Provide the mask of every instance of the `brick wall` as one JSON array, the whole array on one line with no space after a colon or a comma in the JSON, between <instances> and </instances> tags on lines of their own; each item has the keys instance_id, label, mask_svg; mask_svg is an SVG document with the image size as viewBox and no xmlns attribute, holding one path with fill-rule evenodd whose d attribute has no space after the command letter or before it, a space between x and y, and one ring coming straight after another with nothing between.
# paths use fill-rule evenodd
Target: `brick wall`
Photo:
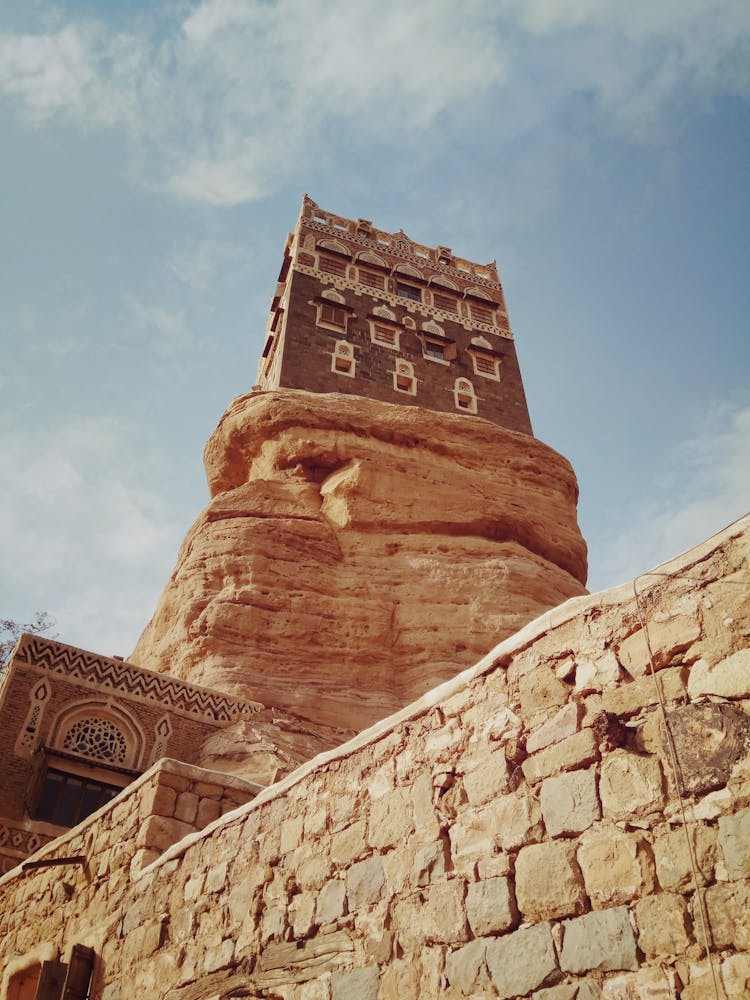
<instances>
[{"instance_id":1,"label":"brick wall","mask_svg":"<svg viewBox=\"0 0 750 1000\"><path fill-rule=\"evenodd\" d=\"M296 271L290 279L289 310L286 316L284 351L280 379L280 387L359 395L385 402L417 406L453 413L457 412L453 392L456 378L467 378L472 382L477 396L477 414L509 429L531 434L531 427L514 343L511 339L495 338L493 348L501 357L499 382L477 375L467 349L476 333L466 329L459 322L441 321L446 337L456 343L456 357L447 366L425 358L417 331L421 325L418 304L405 302L392 308L400 325L408 315L415 319L417 330L402 329L398 351L373 343L367 318L380 300L365 293L344 289L342 293L354 311L345 334L316 326L317 309L313 301L320 293L321 285L316 278ZM331 361L337 340L343 339L354 346L355 374L353 378L331 371ZM413 363L418 388L415 397L397 390L393 387L393 374L397 357Z\"/></svg>"}]
</instances>

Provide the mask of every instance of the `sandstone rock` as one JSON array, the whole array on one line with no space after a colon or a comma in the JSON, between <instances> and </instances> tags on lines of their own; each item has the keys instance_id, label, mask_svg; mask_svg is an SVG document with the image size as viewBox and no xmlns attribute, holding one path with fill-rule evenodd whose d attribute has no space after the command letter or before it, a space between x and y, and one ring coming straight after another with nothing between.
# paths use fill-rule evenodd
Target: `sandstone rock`
<instances>
[{"instance_id":1,"label":"sandstone rock","mask_svg":"<svg viewBox=\"0 0 750 1000\"><path fill-rule=\"evenodd\" d=\"M506 852L541 839L544 834L540 804L536 797L526 789L520 787L517 792L502 797L485 810L483 814L491 825L491 829Z\"/></svg>"},{"instance_id":2,"label":"sandstone rock","mask_svg":"<svg viewBox=\"0 0 750 1000\"><path fill-rule=\"evenodd\" d=\"M635 970L638 966L635 940L629 920L627 906L597 911L563 922L564 933L561 966L565 971L581 974L588 971Z\"/></svg>"},{"instance_id":3,"label":"sandstone rock","mask_svg":"<svg viewBox=\"0 0 750 1000\"><path fill-rule=\"evenodd\" d=\"M750 885L750 881L711 885L705 892L705 898L709 922L714 943L718 947L731 947L741 950L750 950Z\"/></svg>"},{"instance_id":4,"label":"sandstone rock","mask_svg":"<svg viewBox=\"0 0 750 1000\"><path fill-rule=\"evenodd\" d=\"M602 993L599 983L592 979L590 980L580 980L547 988L532 993L532 1000L600 1000Z\"/></svg>"},{"instance_id":5,"label":"sandstone rock","mask_svg":"<svg viewBox=\"0 0 750 1000\"><path fill-rule=\"evenodd\" d=\"M379 990L379 971L376 965L343 973L335 973L332 977L331 983L332 991L332 1000L378 1000Z\"/></svg>"},{"instance_id":6,"label":"sandstone rock","mask_svg":"<svg viewBox=\"0 0 750 1000\"><path fill-rule=\"evenodd\" d=\"M350 912L373 903L379 899L385 884L385 876L382 857L376 856L352 865L347 874L347 894Z\"/></svg>"},{"instance_id":7,"label":"sandstone rock","mask_svg":"<svg viewBox=\"0 0 750 1000\"><path fill-rule=\"evenodd\" d=\"M750 953L731 955L721 963L721 978L728 997L745 997L750 996Z\"/></svg>"},{"instance_id":8,"label":"sandstone rock","mask_svg":"<svg viewBox=\"0 0 750 1000\"><path fill-rule=\"evenodd\" d=\"M576 663L575 680L575 690L580 693L585 693L593 691L600 691L617 683L620 676L620 668L616 655L609 650L595 660L581 659Z\"/></svg>"},{"instance_id":9,"label":"sandstone rock","mask_svg":"<svg viewBox=\"0 0 750 1000\"><path fill-rule=\"evenodd\" d=\"M472 663L497 642L546 609L584 591L585 548L575 520L576 483L568 462L540 442L481 420L376 402L359 397L286 390L241 396L228 410L206 448L205 462L213 499L185 540L175 570L132 657L137 663L252 699L323 726L349 730L362 729ZM273 730L264 729L265 742L273 748Z\"/></svg>"},{"instance_id":10,"label":"sandstone rock","mask_svg":"<svg viewBox=\"0 0 750 1000\"><path fill-rule=\"evenodd\" d=\"M464 786L467 792L468 800L471 805L480 805L508 791L508 767L505 755L501 750L489 755L485 761L468 771L464 776Z\"/></svg>"},{"instance_id":11,"label":"sandstone rock","mask_svg":"<svg viewBox=\"0 0 750 1000\"><path fill-rule=\"evenodd\" d=\"M365 839L365 821L358 821L333 835L331 845L331 857L342 866L360 858L367 850L367 845Z\"/></svg>"},{"instance_id":12,"label":"sandstone rock","mask_svg":"<svg viewBox=\"0 0 750 1000\"><path fill-rule=\"evenodd\" d=\"M315 920L318 924L324 925L340 918L344 913L346 893L346 887L344 881L339 879L329 880L322 889L317 899Z\"/></svg>"},{"instance_id":13,"label":"sandstone rock","mask_svg":"<svg viewBox=\"0 0 750 1000\"><path fill-rule=\"evenodd\" d=\"M586 889L594 909L615 906L651 892L654 888L654 864L647 842L640 834L627 833L610 826L602 826L586 831L581 837L577 857L584 878Z\"/></svg>"},{"instance_id":14,"label":"sandstone rock","mask_svg":"<svg viewBox=\"0 0 750 1000\"><path fill-rule=\"evenodd\" d=\"M742 649L712 666L704 660L698 660L692 667L688 681L688 691L692 699L704 695L717 695L729 698L750 698L750 650Z\"/></svg>"},{"instance_id":15,"label":"sandstone rock","mask_svg":"<svg viewBox=\"0 0 750 1000\"><path fill-rule=\"evenodd\" d=\"M519 683L519 692L522 714L528 719L532 719L537 713L564 705L567 700L569 692L567 685L557 678L555 674L545 662L522 676Z\"/></svg>"},{"instance_id":16,"label":"sandstone rock","mask_svg":"<svg viewBox=\"0 0 750 1000\"><path fill-rule=\"evenodd\" d=\"M578 727L580 708L575 702L569 702L550 719L531 733L526 742L526 750L530 754L560 741L565 738L574 734Z\"/></svg>"},{"instance_id":17,"label":"sandstone rock","mask_svg":"<svg viewBox=\"0 0 750 1000\"><path fill-rule=\"evenodd\" d=\"M567 841L555 841L521 848L516 861L516 895L518 906L526 921L538 921L573 915L583 912L586 907L586 898L582 877L575 858L575 844Z\"/></svg>"},{"instance_id":18,"label":"sandstone rock","mask_svg":"<svg viewBox=\"0 0 750 1000\"><path fill-rule=\"evenodd\" d=\"M650 757L642 757L624 750L616 750L602 761L599 791L605 815L609 815L617 821L643 815L662 806L664 799L661 768L657 759Z\"/></svg>"},{"instance_id":19,"label":"sandstone rock","mask_svg":"<svg viewBox=\"0 0 750 1000\"><path fill-rule=\"evenodd\" d=\"M700 638L700 625L694 617L683 615L676 615L664 621L654 619L647 622L648 641L653 655L655 669L658 670L670 663L677 653L687 649ZM646 639L643 630L639 629L620 644L617 653L622 666L634 677L644 676L650 669L650 664Z\"/></svg>"},{"instance_id":20,"label":"sandstone rock","mask_svg":"<svg viewBox=\"0 0 750 1000\"><path fill-rule=\"evenodd\" d=\"M658 703L659 697L653 677L646 676L625 684L621 684L602 693L600 705L601 709L622 718L641 712L646 707ZM656 681L661 687L663 699L667 703L686 696L686 689L682 677L683 672L679 666L663 669L656 677Z\"/></svg>"},{"instance_id":21,"label":"sandstone rock","mask_svg":"<svg viewBox=\"0 0 750 1000\"><path fill-rule=\"evenodd\" d=\"M466 901L466 911L470 927L477 937L501 933L511 928L517 922L518 916L510 880L501 877L488 879L482 882L469 884L467 892Z\"/></svg>"},{"instance_id":22,"label":"sandstone rock","mask_svg":"<svg viewBox=\"0 0 750 1000\"><path fill-rule=\"evenodd\" d=\"M545 826L549 835L553 837L563 834L578 833L586 829L600 818L601 812L596 789L596 774L595 769L570 772L546 779L541 786L540 800Z\"/></svg>"},{"instance_id":23,"label":"sandstone rock","mask_svg":"<svg viewBox=\"0 0 750 1000\"><path fill-rule=\"evenodd\" d=\"M485 970L485 963L486 941L480 938L472 941L457 950L449 952L446 958L446 976L450 985L458 988L463 994L468 995L472 994L475 986Z\"/></svg>"},{"instance_id":24,"label":"sandstone rock","mask_svg":"<svg viewBox=\"0 0 750 1000\"><path fill-rule=\"evenodd\" d=\"M727 816L719 818L719 825L718 844L722 854L727 875L730 880L735 880L750 876L750 808L745 808L731 816Z\"/></svg>"},{"instance_id":25,"label":"sandstone rock","mask_svg":"<svg viewBox=\"0 0 750 1000\"><path fill-rule=\"evenodd\" d=\"M459 879L428 886L417 895L397 901L392 911L392 925L404 950L420 948L427 942L441 942L456 945L467 941L469 936L464 904L464 884Z\"/></svg>"},{"instance_id":26,"label":"sandstone rock","mask_svg":"<svg viewBox=\"0 0 750 1000\"><path fill-rule=\"evenodd\" d=\"M442 839L434 843L425 846L417 850L411 870L411 884L417 886L425 885L444 874L448 868L450 857L449 843Z\"/></svg>"},{"instance_id":27,"label":"sandstone rock","mask_svg":"<svg viewBox=\"0 0 750 1000\"><path fill-rule=\"evenodd\" d=\"M557 961L549 923L543 923L526 929L522 929L502 937L488 940L486 944L486 959L491 978L496 990L496 996L502 1000L524 995L558 975Z\"/></svg>"},{"instance_id":28,"label":"sandstone rock","mask_svg":"<svg viewBox=\"0 0 750 1000\"><path fill-rule=\"evenodd\" d=\"M698 868L698 878L701 885L709 883L712 879L716 860L716 850L717 830L711 827L701 823L689 825L688 832L682 827L671 828L664 826L657 828L654 833L653 846L658 881L663 889L680 892L694 888L694 877L691 855L686 836L691 836L692 846L692 853Z\"/></svg>"},{"instance_id":29,"label":"sandstone rock","mask_svg":"<svg viewBox=\"0 0 750 1000\"><path fill-rule=\"evenodd\" d=\"M568 737L555 745L540 751L525 760L521 766L526 780L533 783L553 774L590 764L598 758L597 744L591 729L586 729Z\"/></svg>"},{"instance_id":30,"label":"sandstone rock","mask_svg":"<svg viewBox=\"0 0 750 1000\"><path fill-rule=\"evenodd\" d=\"M691 941L688 923L687 907L683 897L670 893L661 893L654 895L648 895L636 903L635 909L638 928L638 945L647 956L665 958L682 955L688 947Z\"/></svg>"},{"instance_id":31,"label":"sandstone rock","mask_svg":"<svg viewBox=\"0 0 750 1000\"><path fill-rule=\"evenodd\" d=\"M368 831L368 840L371 846L381 849L395 846L401 843L413 828L413 820L411 803L408 789L398 788L372 803Z\"/></svg>"}]
</instances>

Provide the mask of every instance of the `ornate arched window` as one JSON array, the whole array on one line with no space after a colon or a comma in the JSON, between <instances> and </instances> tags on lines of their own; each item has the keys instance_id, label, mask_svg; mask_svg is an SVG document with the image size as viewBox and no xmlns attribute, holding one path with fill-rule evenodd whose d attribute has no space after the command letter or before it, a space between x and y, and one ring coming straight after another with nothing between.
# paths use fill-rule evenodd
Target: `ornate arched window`
<instances>
[{"instance_id":1,"label":"ornate arched window","mask_svg":"<svg viewBox=\"0 0 750 1000\"><path fill-rule=\"evenodd\" d=\"M94 763L132 769L140 766L144 741L140 727L128 714L114 706L97 702L84 702L72 707L62 713L57 719L52 730L49 748L78 756Z\"/></svg>"},{"instance_id":2,"label":"ornate arched window","mask_svg":"<svg viewBox=\"0 0 750 1000\"><path fill-rule=\"evenodd\" d=\"M76 720L65 733L61 742L61 749L84 756L89 759L117 765L125 765L128 758L128 744L125 735L110 719L95 716L91 716Z\"/></svg>"},{"instance_id":3,"label":"ornate arched window","mask_svg":"<svg viewBox=\"0 0 750 1000\"><path fill-rule=\"evenodd\" d=\"M354 350L352 345L344 341L337 341L332 358L332 371L338 374L354 377L355 373L355 367Z\"/></svg>"},{"instance_id":4,"label":"ornate arched window","mask_svg":"<svg viewBox=\"0 0 750 1000\"><path fill-rule=\"evenodd\" d=\"M463 378L459 378L455 380L454 389L454 399L455 405L458 410L475 414L477 413L477 400L473 385L470 380Z\"/></svg>"},{"instance_id":5,"label":"ornate arched window","mask_svg":"<svg viewBox=\"0 0 750 1000\"><path fill-rule=\"evenodd\" d=\"M413 364L403 359L397 359L395 369L393 373L394 390L412 395L416 395L416 381Z\"/></svg>"}]
</instances>

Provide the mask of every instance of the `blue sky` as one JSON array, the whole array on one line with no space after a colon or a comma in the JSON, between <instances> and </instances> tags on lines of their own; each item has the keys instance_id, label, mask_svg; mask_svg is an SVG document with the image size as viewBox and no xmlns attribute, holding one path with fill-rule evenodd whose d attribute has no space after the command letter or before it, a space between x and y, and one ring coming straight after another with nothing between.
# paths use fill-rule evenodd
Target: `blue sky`
<instances>
[{"instance_id":1,"label":"blue sky","mask_svg":"<svg viewBox=\"0 0 750 1000\"><path fill-rule=\"evenodd\" d=\"M3 477L0 493L0 617L30 618L37 609L53 613L62 639L107 653L129 654L173 567L183 535L208 499L200 454L228 402L252 386L285 234L294 224L304 190L325 207L478 260L498 259L536 434L571 460L580 479L580 522L590 548L590 588L621 582L698 542L750 508L750 252L750 6L743 0L467 0L461 4L444 0L224 0L111 4L93 0L15 5L0 5L0 209L3 226L0 315Z\"/></svg>"}]
</instances>

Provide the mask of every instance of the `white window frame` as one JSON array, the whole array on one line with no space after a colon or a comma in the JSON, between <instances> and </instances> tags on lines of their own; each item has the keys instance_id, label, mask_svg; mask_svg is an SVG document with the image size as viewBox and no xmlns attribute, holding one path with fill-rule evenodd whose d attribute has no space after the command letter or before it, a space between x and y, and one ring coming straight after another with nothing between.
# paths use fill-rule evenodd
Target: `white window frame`
<instances>
[{"instance_id":1,"label":"white window frame","mask_svg":"<svg viewBox=\"0 0 750 1000\"><path fill-rule=\"evenodd\" d=\"M453 392L455 408L460 412L475 414L477 413L477 399L473 384L470 380L463 377L455 379ZM460 400L468 402L468 405L464 405Z\"/></svg>"},{"instance_id":2,"label":"white window frame","mask_svg":"<svg viewBox=\"0 0 750 1000\"><path fill-rule=\"evenodd\" d=\"M414 367L412 363L400 358L396 360L395 369L393 373L393 386L395 391L415 396L417 391L417 381L414 372ZM408 380L408 385L399 385L400 380Z\"/></svg>"},{"instance_id":3,"label":"white window frame","mask_svg":"<svg viewBox=\"0 0 750 1000\"><path fill-rule=\"evenodd\" d=\"M336 374L352 378L355 378L356 361L354 357L354 347L346 341L340 340L336 342L331 361L331 371ZM348 363L348 367L339 368L336 363L339 361Z\"/></svg>"}]
</instances>

